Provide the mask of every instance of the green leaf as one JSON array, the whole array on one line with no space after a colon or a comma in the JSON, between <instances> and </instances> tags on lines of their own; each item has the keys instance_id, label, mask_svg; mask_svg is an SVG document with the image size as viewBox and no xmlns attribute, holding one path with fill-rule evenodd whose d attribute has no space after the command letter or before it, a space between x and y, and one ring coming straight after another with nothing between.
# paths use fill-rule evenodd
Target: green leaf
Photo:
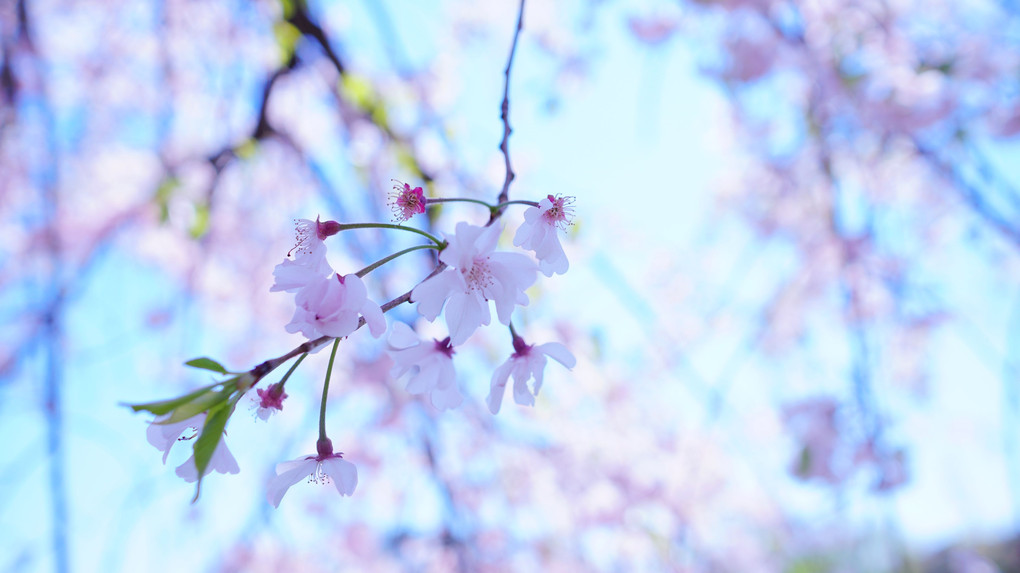
<instances>
[{"instance_id":1,"label":"green leaf","mask_svg":"<svg viewBox=\"0 0 1020 573\"><path fill-rule=\"evenodd\" d=\"M222 437L226 424L234 410L236 401L232 404L224 403L210 410L200 435L195 441L193 451L198 477L195 496L192 500L193 504L199 497L202 480L208 468L209 463Z\"/></svg>"},{"instance_id":2,"label":"green leaf","mask_svg":"<svg viewBox=\"0 0 1020 573\"><path fill-rule=\"evenodd\" d=\"M362 76L351 73L346 73L341 77L340 84L340 89L343 96L354 104L362 111L368 112L376 105L377 97L372 85L368 79Z\"/></svg>"},{"instance_id":3,"label":"green leaf","mask_svg":"<svg viewBox=\"0 0 1020 573\"><path fill-rule=\"evenodd\" d=\"M294 1L290 0L280 0L281 5L284 18L288 19L292 17L295 11Z\"/></svg>"},{"instance_id":4,"label":"green leaf","mask_svg":"<svg viewBox=\"0 0 1020 573\"><path fill-rule=\"evenodd\" d=\"M234 149L234 153L239 159L246 160L250 159L255 155L258 150L258 142L253 138L248 138Z\"/></svg>"},{"instance_id":5,"label":"green leaf","mask_svg":"<svg viewBox=\"0 0 1020 573\"><path fill-rule=\"evenodd\" d=\"M199 202L194 205L194 212L195 218L189 232L192 239L198 239L204 236L208 230L210 214L210 208L208 204L204 202Z\"/></svg>"},{"instance_id":6,"label":"green leaf","mask_svg":"<svg viewBox=\"0 0 1020 573\"><path fill-rule=\"evenodd\" d=\"M181 183L177 177L173 176L168 176L161 181L156 191L155 199L160 211L160 223L166 223L169 218L169 201L176 190L180 187Z\"/></svg>"},{"instance_id":7,"label":"green leaf","mask_svg":"<svg viewBox=\"0 0 1020 573\"><path fill-rule=\"evenodd\" d=\"M290 61L293 56L302 34L294 25L286 21L278 21L273 25L273 30L280 53L280 63L285 64Z\"/></svg>"},{"instance_id":8,"label":"green leaf","mask_svg":"<svg viewBox=\"0 0 1020 573\"><path fill-rule=\"evenodd\" d=\"M222 404L226 403L234 389L233 385L230 385L217 392L210 390L188 402L182 404L176 407L168 420L163 423L174 423L188 419L203 412L212 411Z\"/></svg>"},{"instance_id":9,"label":"green leaf","mask_svg":"<svg viewBox=\"0 0 1020 573\"><path fill-rule=\"evenodd\" d=\"M160 401L138 404L125 404L136 412L143 411L147 411L158 416L166 414L172 411L182 405L194 400L203 394L223 384L219 382L198 389L176 398Z\"/></svg>"},{"instance_id":10,"label":"green leaf","mask_svg":"<svg viewBox=\"0 0 1020 573\"><path fill-rule=\"evenodd\" d=\"M185 365L200 369L208 370L224 374L230 373L221 364L214 360L207 357L202 357L194 359L185 362Z\"/></svg>"}]
</instances>

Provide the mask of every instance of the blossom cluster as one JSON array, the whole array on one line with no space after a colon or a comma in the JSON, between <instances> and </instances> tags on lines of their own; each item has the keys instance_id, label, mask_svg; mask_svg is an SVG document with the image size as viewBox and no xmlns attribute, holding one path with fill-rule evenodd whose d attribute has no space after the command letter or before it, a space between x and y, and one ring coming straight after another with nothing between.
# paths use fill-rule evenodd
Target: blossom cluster
<instances>
[{"instance_id":1,"label":"blossom cluster","mask_svg":"<svg viewBox=\"0 0 1020 573\"><path fill-rule=\"evenodd\" d=\"M386 350L393 362L392 377L407 378L405 389L411 394L426 396L437 410L456 408L465 402L454 365L455 350L466 343L481 327L492 324L492 306L498 322L510 330L513 353L492 373L486 402L492 414L499 413L509 380L513 378L513 399L519 405L532 406L540 389L548 357L571 369L577 363L573 355L560 343L529 344L517 333L511 319L516 309L530 302L526 290L535 283L540 272L548 277L566 272L570 266L557 233L571 225L573 197L549 195L540 201L511 201L489 206L490 220L483 226L461 221L440 239L425 231L401 226L432 203L459 201L482 203L474 199L427 198L421 188L398 182L389 197L396 224L374 223L341 224L335 221L297 219L295 245L273 271L274 281L269 291L293 294L294 311L285 331L301 334L308 340L290 353L266 362L247 372L173 400L131 406L157 415L147 431L150 443L164 452L164 463L174 442L195 439L194 455L177 469L177 475L200 486L202 477L210 472L237 473L240 468L223 441L224 427L239 399L273 370L291 358L299 357L281 381L255 390L252 409L262 421L284 408L286 381L308 353L316 352L333 340L333 348L324 384L316 453L276 465L276 475L267 486L267 500L277 507L288 489L306 477L313 483L333 483L341 495L352 495L358 483L357 467L334 450L325 428L325 412L330 374L339 342L365 325L375 339L389 332ZM342 231L368 227L415 232L433 242L397 252L354 273L342 274L327 261L326 239ZM382 265L419 248L438 250L438 262L433 272L399 298L383 306L372 300L363 277ZM442 316L448 335L440 339L421 339L408 324L397 321L388 326L383 312L408 301L426 321L435 322ZM498 223L508 205L527 204L522 221L513 237L513 245L531 252L498 249L504 228ZM232 374L216 362L203 357L187 364L223 374Z\"/></svg>"}]
</instances>

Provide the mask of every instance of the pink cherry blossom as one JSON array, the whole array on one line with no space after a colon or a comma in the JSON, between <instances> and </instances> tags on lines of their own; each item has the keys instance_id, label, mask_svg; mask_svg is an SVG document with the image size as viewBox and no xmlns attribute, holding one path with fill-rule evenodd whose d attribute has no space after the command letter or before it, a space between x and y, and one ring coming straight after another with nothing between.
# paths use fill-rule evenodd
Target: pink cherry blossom
<instances>
[{"instance_id":1,"label":"pink cherry blossom","mask_svg":"<svg viewBox=\"0 0 1020 573\"><path fill-rule=\"evenodd\" d=\"M425 212L425 206L427 201L421 187L416 187L412 189L409 184L393 180L397 183L394 185L393 190L389 195L391 209L394 214L394 221L399 222L403 222L408 220L417 214Z\"/></svg>"},{"instance_id":2,"label":"pink cherry blossom","mask_svg":"<svg viewBox=\"0 0 1020 573\"><path fill-rule=\"evenodd\" d=\"M539 262L539 269L549 278L554 274L563 274L568 270L569 264L559 240L557 230L566 228L572 224L573 209L572 204L575 198L569 197L548 195L546 199L540 201L538 207L532 207L524 211L525 222L518 228L513 241L514 246L521 246L534 252Z\"/></svg>"},{"instance_id":3,"label":"pink cherry blossom","mask_svg":"<svg viewBox=\"0 0 1020 573\"><path fill-rule=\"evenodd\" d=\"M361 278L354 274L343 276L338 274L327 278L320 278L311 281L297 292L295 299L296 307L292 320L285 327L288 333L300 332L311 340L325 335L337 338L347 336L356 330L359 320L359 314L364 317L372 335L377 338L385 332L386 325L381 308L367 297L367 290Z\"/></svg>"},{"instance_id":4,"label":"pink cherry blossom","mask_svg":"<svg viewBox=\"0 0 1020 573\"><path fill-rule=\"evenodd\" d=\"M334 272L326 258L326 247L323 241L327 237L337 233L340 225L334 221L320 222L317 217L316 221L301 219L295 221L296 231L295 237L296 243L285 259L275 267L273 273L276 281L269 291L274 292L282 291L296 292L312 281L328 276Z\"/></svg>"},{"instance_id":5,"label":"pink cherry blossom","mask_svg":"<svg viewBox=\"0 0 1020 573\"><path fill-rule=\"evenodd\" d=\"M515 336L513 342L515 351L508 360L498 367L492 376L487 403L492 414L497 414L500 410L506 385L512 374L514 381L514 399L517 404L531 406L542 385L547 356L552 358L569 369L575 367L576 359L563 344L553 342L535 346L526 344L522 338ZM527 381L534 378L533 387L529 389Z\"/></svg>"},{"instance_id":6,"label":"pink cherry blossom","mask_svg":"<svg viewBox=\"0 0 1020 573\"><path fill-rule=\"evenodd\" d=\"M288 397L282 384L279 383L270 385L267 389L257 388L257 395L258 395L256 416L260 419L264 421L268 420L271 415L278 411L282 411L283 400Z\"/></svg>"},{"instance_id":7,"label":"pink cherry blossom","mask_svg":"<svg viewBox=\"0 0 1020 573\"><path fill-rule=\"evenodd\" d=\"M390 374L397 378L411 371L406 389L409 393L417 395L429 392L432 404L438 409L443 410L458 407L463 399L457 384L452 358L454 352L449 336L443 340L422 341L406 324L398 322L392 326L388 342L391 348L387 351L395 364Z\"/></svg>"},{"instance_id":8,"label":"pink cherry blossom","mask_svg":"<svg viewBox=\"0 0 1020 573\"><path fill-rule=\"evenodd\" d=\"M326 484L333 483L341 496L353 495L358 482L357 466L341 458L343 453L333 453L331 440L325 439L317 443L317 454L278 464L276 468L276 476L272 478L267 486L267 500L277 508L288 489L307 476L312 483Z\"/></svg>"},{"instance_id":9,"label":"pink cherry blossom","mask_svg":"<svg viewBox=\"0 0 1020 573\"><path fill-rule=\"evenodd\" d=\"M449 245L440 253L440 260L451 267L419 284L412 292L411 301L418 303L418 312L428 320L433 321L446 305L445 317L453 345L461 345L480 325L489 325L491 318L488 301L494 301L500 322L508 325L515 305L528 303L528 297L523 291L536 281L536 265L527 256L517 253L493 252L501 231L497 226L479 227L462 222L457 225L455 235L446 237Z\"/></svg>"}]
</instances>

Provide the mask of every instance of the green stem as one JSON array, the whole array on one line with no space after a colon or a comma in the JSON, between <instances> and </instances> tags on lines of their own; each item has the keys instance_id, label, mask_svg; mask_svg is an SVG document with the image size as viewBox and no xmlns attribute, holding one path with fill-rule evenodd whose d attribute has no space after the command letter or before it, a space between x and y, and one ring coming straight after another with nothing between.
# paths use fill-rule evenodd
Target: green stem
<instances>
[{"instance_id":1,"label":"green stem","mask_svg":"<svg viewBox=\"0 0 1020 573\"><path fill-rule=\"evenodd\" d=\"M433 203L458 202L466 202L479 204L491 209L495 208L490 204L481 200L466 198L426 198L426 205Z\"/></svg>"},{"instance_id":2,"label":"green stem","mask_svg":"<svg viewBox=\"0 0 1020 573\"><path fill-rule=\"evenodd\" d=\"M339 230L342 231L355 229L372 228L376 228L400 230L416 233L426 237L439 246L443 245L443 241L425 231L411 227L407 227L399 225L382 223L355 223L351 224L339 224Z\"/></svg>"},{"instance_id":3,"label":"green stem","mask_svg":"<svg viewBox=\"0 0 1020 573\"><path fill-rule=\"evenodd\" d=\"M509 200L501 203L491 208L495 211L500 209L506 206L514 204L521 204L530 206L534 207L538 207L539 203L534 201L522 200Z\"/></svg>"},{"instance_id":4,"label":"green stem","mask_svg":"<svg viewBox=\"0 0 1020 573\"><path fill-rule=\"evenodd\" d=\"M286 373L279 383L279 386L282 388L292 374L306 357L308 356L308 353L303 353L297 360Z\"/></svg>"},{"instance_id":5,"label":"green stem","mask_svg":"<svg viewBox=\"0 0 1020 573\"><path fill-rule=\"evenodd\" d=\"M359 277L363 278L367 274L386 263L403 255L417 250L428 249L442 250L443 246L429 245L419 245L417 246L411 247L390 255L366 267L355 273Z\"/></svg>"},{"instance_id":6,"label":"green stem","mask_svg":"<svg viewBox=\"0 0 1020 573\"><path fill-rule=\"evenodd\" d=\"M328 365L324 383L320 409L319 426L319 440L324 440L328 439L326 435L325 424L326 405L330 380L336 354L340 339L335 338Z\"/></svg>"}]
</instances>

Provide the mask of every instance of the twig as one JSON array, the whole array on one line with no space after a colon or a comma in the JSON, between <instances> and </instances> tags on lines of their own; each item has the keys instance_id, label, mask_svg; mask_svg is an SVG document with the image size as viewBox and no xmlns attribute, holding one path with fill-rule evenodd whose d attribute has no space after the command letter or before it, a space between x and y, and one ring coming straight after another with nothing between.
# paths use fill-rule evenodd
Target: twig
<instances>
[{"instance_id":1,"label":"twig","mask_svg":"<svg viewBox=\"0 0 1020 573\"><path fill-rule=\"evenodd\" d=\"M516 27L510 52L504 74L505 78L504 91L501 107L501 117L504 127L504 131L501 143L499 147L504 156L506 173L504 183L496 203L504 203L508 201L508 193L510 184L515 178L515 174L512 168L508 147L508 140L512 131L509 121L509 96L510 74L513 61L522 27L525 0L521 0L518 15ZM490 217L490 224L503 214L505 207L493 211Z\"/></svg>"}]
</instances>

